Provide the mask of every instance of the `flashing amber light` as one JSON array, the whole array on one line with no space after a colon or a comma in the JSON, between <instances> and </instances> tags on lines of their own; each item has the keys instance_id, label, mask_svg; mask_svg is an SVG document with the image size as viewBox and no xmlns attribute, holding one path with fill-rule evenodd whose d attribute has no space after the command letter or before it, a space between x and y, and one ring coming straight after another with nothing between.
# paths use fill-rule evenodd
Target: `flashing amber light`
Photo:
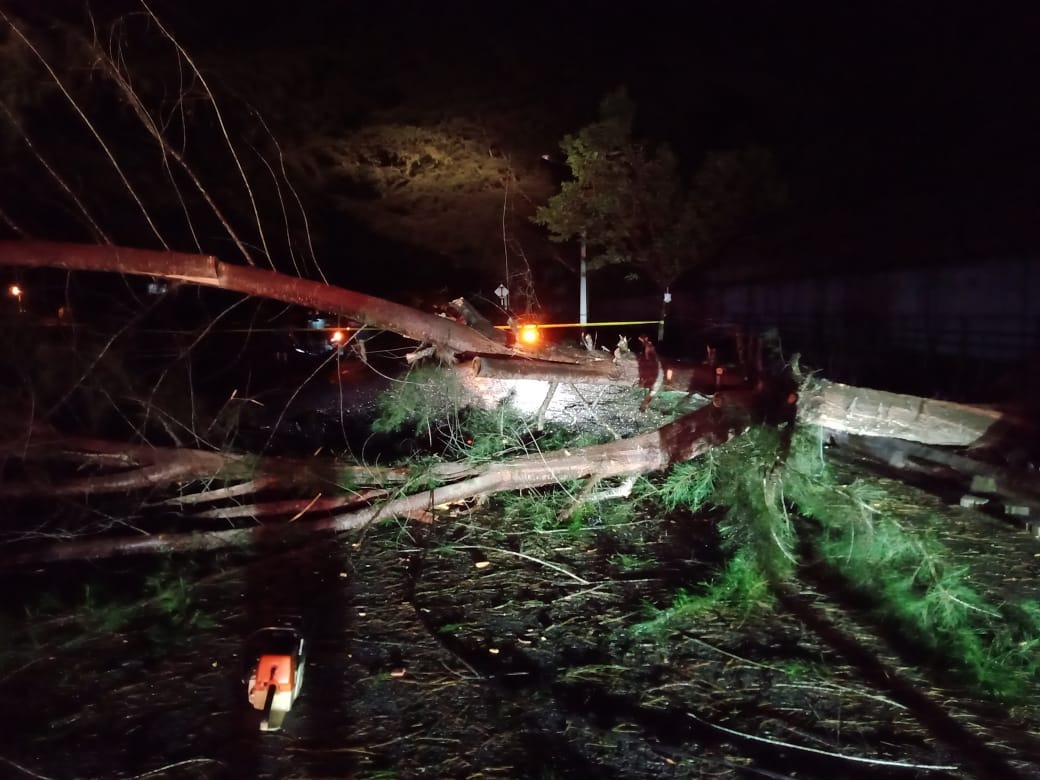
<instances>
[{"instance_id":1,"label":"flashing amber light","mask_svg":"<svg viewBox=\"0 0 1040 780\"><path fill-rule=\"evenodd\" d=\"M345 333L341 330L336 330L331 334L329 339L332 344L339 344L343 342L345 338Z\"/></svg>"},{"instance_id":2,"label":"flashing amber light","mask_svg":"<svg viewBox=\"0 0 1040 780\"><path fill-rule=\"evenodd\" d=\"M12 297L16 297L20 298L23 294L23 290L20 286L16 284L12 284L9 288L9 293Z\"/></svg>"},{"instance_id":3,"label":"flashing amber light","mask_svg":"<svg viewBox=\"0 0 1040 780\"><path fill-rule=\"evenodd\" d=\"M528 324L521 327L519 333L520 340L525 344L532 345L537 344L540 340L541 336L537 325Z\"/></svg>"}]
</instances>

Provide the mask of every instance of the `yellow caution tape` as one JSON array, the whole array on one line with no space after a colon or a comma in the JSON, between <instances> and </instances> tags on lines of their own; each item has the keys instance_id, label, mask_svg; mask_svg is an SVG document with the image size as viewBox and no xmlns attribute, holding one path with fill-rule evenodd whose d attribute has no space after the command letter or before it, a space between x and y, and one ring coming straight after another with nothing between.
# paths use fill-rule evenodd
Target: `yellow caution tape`
<instances>
[{"instance_id":1,"label":"yellow caution tape","mask_svg":"<svg viewBox=\"0 0 1040 780\"><path fill-rule=\"evenodd\" d=\"M661 324L664 320L644 320L642 321L618 321L583 323L552 323L548 324L538 323L523 323L526 324L534 324L538 329L559 328L586 327L615 326L622 326L652 324ZM496 325L496 329L509 329L510 325Z\"/></svg>"}]
</instances>

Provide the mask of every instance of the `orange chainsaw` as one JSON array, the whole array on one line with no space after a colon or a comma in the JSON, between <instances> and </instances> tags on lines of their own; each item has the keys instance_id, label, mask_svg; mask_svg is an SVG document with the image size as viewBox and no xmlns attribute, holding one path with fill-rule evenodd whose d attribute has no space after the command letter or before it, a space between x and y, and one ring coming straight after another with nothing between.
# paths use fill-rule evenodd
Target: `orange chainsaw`
<instances>
[{"instance_id":1,"label":"orange chainsaw","mask_svg":"<svg viewBox=\"0 0 1040 780\"><path fill-rule=\"evenodd\" d=\"M286 715L292 708L301 691L305 664L305 642L300 630L291 626L271 626L255 632L247 641L247 646L253 649L249 656L256 661L246 680L248 701L253 708L263 713L260 725L260 731L275 731L280 729Z\"/></svg>"}]
</instances>

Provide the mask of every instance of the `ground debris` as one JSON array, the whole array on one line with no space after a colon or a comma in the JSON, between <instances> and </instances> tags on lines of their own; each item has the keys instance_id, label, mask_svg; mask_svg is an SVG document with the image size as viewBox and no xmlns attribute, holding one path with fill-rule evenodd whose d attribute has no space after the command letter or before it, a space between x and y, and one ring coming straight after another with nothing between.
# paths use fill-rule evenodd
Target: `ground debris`
<instances>
[{"instance_id":1,"label":"ground debris","mask_svg":"<svg viewBox=\"0 0 1040 780\"><path fill-rule=\"evenodd\" d=\"M929 777L1035 774L1040 770L1037 709L1027 703L1008 708L937 680L929 666L905 655L870 617L810 580L780 600L781 608L752 616L719 608L692 624L668 626L663 637L634 630L648 618L647 605L666 606L678 587L695 588L719 569L716 518L679 512L661 518L636 511L621 519L600 511L537 531L492 502L461 518L423 527L387 522L359 536L328 537L299 550L258 558L241 554L195 580L194 605L207 619L180 619L175 633L156 630L170 619L156 603L111 630L87 609L13 624L9 637L32 638L35 655L23 655L15 638L0 670L4 757L45 776L111 776L115 767L129 776L204 757L207 761L169 770L168 777L319 776L391 777L577 777L908 776L907 764ZM240 682L242 640L255 628L287 610L303 614L311 646L304 689L279 735L260 735ZM994 557L978 584L992 593L1012 595L1035 580L1040 560L1019 547L1031 540L979 515L914 491L894 498L906 522L932 522L958 555ZM114 585L144 574L123 569L111 573ZM54 570L22 585L41 588L58 576Z\"/></svg>"}]
</instances>

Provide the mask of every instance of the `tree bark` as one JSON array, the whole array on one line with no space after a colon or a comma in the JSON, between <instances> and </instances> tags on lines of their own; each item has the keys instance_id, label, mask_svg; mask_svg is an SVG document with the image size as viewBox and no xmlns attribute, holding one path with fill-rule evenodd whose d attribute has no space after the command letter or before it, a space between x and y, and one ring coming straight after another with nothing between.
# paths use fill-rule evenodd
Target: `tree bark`
<instances>
[{"instance_id":1,"label":"tree bark","mask_svg":"<svg viewBox=\"0 0 1040 780\"><path fill-rule=\"evenodd\" d=\"M798 413L799 421L844 433L905 439L931 445L960 446L980 445L1000 438L1010 429L1021 427L1022 423L997 410L853 386L827 381L817 381L814 386L803 388Z\"/></svg>"},{"instance_id":2,"label":"tree bark","mask_svg":"<svg viewBox=\"0 0 1040 780\"><path fill-rule=\"evenodd\" d=\"M474 377L489 379L504 379L511 380L524 379L563 382L597 384L602 383L611 384L619 382L633 383L635 379L635 361L624 361L632 364L632 371L626 371L623 365L608 359L596 359L582 364L557 362L548 360L499 358L495 357L477 357L470 362L470 369Z\"/></svg>"},{"instance_id":3,"label":"tree bark","mask_svg":"<svg viewBox=\"0 0 1040 780\"><path fill-rule=\"evenodd\" d=\"M372 296L259 268L223 263L212 256L107 246L31 241L0 241L0 265L57 268L80 271L100 271L152 276L223 289L309 307L363 322L373 327L393 331L420 342L428 342L458 353L509 355L524 351L511 348L451 319L421 312L413 308Z\"/></svg>"}]
</instances>

